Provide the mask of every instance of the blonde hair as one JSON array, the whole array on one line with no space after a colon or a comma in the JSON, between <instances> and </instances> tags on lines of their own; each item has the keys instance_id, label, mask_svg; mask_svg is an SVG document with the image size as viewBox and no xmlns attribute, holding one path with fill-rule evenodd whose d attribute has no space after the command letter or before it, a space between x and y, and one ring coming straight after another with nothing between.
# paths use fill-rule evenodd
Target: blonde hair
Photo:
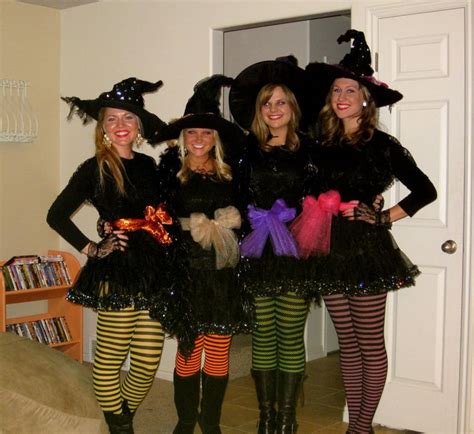
<instances>
[{"instance_id":1,"label":"blonde hair","mask_svg":"<svg viewBox=\"0 0 474 434\"><path fill-rule=\"evenodd\" d=\"M214 160L214 164L217 179L221 181L228 181L232 180L232 175L230 166L224 161L224 154L222 142L217 131L213 129L214 141L214 146L210 152L210 154ZM176 176L180 181L183 184L187 183L190 177L191 172L187 156L187 152L184 140L184 129L181 131L178 139L173 146L178 146L179 156L181 163L181 167ZM168 145L171 145L170 141Z\"/></svg>"},{"instance_id":2,"label":"blonde hair","mask_svg":"<svg viewBox=\"0 0 474 434\"><path fill-rule=\"evenodd\" d=\"M360 143L368 142L372 137L377 125L377 108L375 102L366 86L358 82L365 102L368 104L364 107L358 120L358 127L356 131L349 134L345 134L342 120L337 117L332 107L331 101L334 85L334 81L327 95L325 104L319 115L319 119L321 134L320 138L323 145L328 146L341 143L343 141L353 145Z\"/></svg>"},{"instance_id":3,"label":"blonde hair","mask_svg":"<svg viewBox=\"0 0 474 434\"><path fill-rule=\"evenodd\" d=\"M293 92L286 86L282 84L269 83L261 88L256 98L255 105L255 115L251 125L251 130L255 135L261 148L264 150L268 151L273 148L267 144L270 134L270 130L264 121L261 111L261 109L271 98L276 88L280 87L287 98L291 111L291 117L288 126L288 130L285 143L283 146L288 150L294 152L299 148L300 142L297 132L301 116L301 111L295 96Z\"/></svg>"},{"instance_id":4,"label":"blonde hair","mask_svg":"<svg viewBox=\"0 0 474 434\"><path fill-rule=\"evenodd\" d=\"M106 107L100 110L95 130L95 137L96 153L95 153L99 168L99 181L101 186L104 186L106 176L112 177L115 181L118 192L122 195L126 195L124 180L126 176L125 168L117 151L113 145L106 144L104 140L104 129L103 125L105 116ZM137 116L139 127L139 132L144 130L143 129L141 121ZM138 143L139 146L142 143Z\"/></svg>"}]
</instances>

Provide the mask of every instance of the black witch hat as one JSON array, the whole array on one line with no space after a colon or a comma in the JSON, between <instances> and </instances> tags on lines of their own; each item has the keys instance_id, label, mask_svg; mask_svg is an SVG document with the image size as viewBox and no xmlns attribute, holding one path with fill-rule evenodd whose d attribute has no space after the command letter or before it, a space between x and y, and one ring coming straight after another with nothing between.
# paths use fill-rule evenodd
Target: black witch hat
<instances>
[{"instance_id":1,"label":"black witch hat","mask_svg":"<svg viewBox=\"0 0 474 434\"><path fill-rule=\"evenodd\" d=\"M314 105L319 108L323 106L328 92L334 80L338 78L349 78L357 81L366 86L375 102L377 107L381 107L394 104L404 97L400 92L389 88L387 84L377 80L373 75L374 71L371 66L371 54L363 32L351 29L337 39L337 43L348 42L353 38L353 43L351 49L338 64L332 65L318 62L310 63L306 68L310 85L309 90L313 98Z\"/></svg>"},{"instance_id":2,"label":"black witch hat","mask_svg":"<svg viewBox=\"0 0 474 434\"><path fill-rule=\"evenodd\" d=\"M262 61L249 66L239 73L231 87L229 98L230 109L233 117L242 128L249 129L255 116L255 102L258 94L262 87L268 84L282 84L288 87L294 94L301 109L303 109L305 93L305 74L303 69L299 68L297 60L293 55L290 55L272 60Z\"/></svg>"},{"instance_id":3,"label":"black witch hat","mask_svg":"<svg viewBox=\"0 0 474 434\"><path fill-rule=\"evenodd\" d=\"M221 87L225 86L229 86L234 82L232 78L220 74L216 74L199 81L194 87L194 94L188 101L185 108L184 115L180 118L172 122L155 136L154 143L159 143L164 141L178 138L183 128L204 128L216 130L225 145L232 143L236 137L242 136L242 132L237 125L227 120L221 115L220 108Z\"/></svg>"},{"instance_id":4,"label":"black witch hat","mask_svg":"<svg viewBox=\"0 0 474 434\"><path fill-rule=\"evenodd\" d=\"M62 97L62 99L69 104L71 109L68 118L70 119L74 113L82 119L84 124L88 123L93 119L97 120L101 109L107 107L122 109L129 111L137 115L141 121L144 130L142 134L147 141L151 141L158 131L167 125L155 115L144 108L144 100L142 94L156 91L164 84L161 80L154 83L138 79L134 77L131 77L116 83L110 91L101 93L96 99L87 100L83 100L77 97Z\"/></svg>"}]
</instances>

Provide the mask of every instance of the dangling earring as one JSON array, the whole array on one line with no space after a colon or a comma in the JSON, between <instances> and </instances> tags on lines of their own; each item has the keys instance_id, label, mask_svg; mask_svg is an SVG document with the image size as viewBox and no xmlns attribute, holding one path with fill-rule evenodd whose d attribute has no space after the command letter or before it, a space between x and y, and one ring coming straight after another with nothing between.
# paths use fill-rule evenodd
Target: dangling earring
<instances>
[{"instance_id":1,"label":"dangling earring","mask_svg":"<svg viewBox=\"0 0 474 434\"><path fill-rule=\"evenodd\" d=\"M112 145L112 141L111 140L105 132L104 131L102 143L106 148L110 149Z\"/></svg>"},{"instance_id":2,"label":"dangling earring","mask_svg":"<svg viewBox=\"0 0 474 434\"><path fill-rule=\"evenodd\" d=\"M364 108L367 107L367 101L363 101L362 105Z\"/></svg>"},{"instance_id":3,"label":"dangling earring","mask_svg":"<svg viewBox=\"0 0 474 434\"><path fill-rule=\"evenodd\" d=\"M134 144L136 147L140 147L145 141L145 140L142 136L139 130L135 139Z\"/></svg>"}]
</instances>

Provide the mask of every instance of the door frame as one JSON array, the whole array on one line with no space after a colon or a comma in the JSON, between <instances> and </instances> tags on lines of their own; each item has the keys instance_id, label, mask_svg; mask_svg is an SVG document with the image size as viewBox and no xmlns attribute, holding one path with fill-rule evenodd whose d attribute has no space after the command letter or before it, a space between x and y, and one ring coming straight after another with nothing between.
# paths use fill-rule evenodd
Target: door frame
<instances>
[{"instance_id":1,"label":"door frame","mask_svg":"<svg viewBox=\"0 0 474 434\"><path fill-rule=\"evenodd\" d=\"M379 20L383 18L453 9L464 9L466 54L465 71L466 76L465 87L466 91L465 112L465 141L464 145L465 165L464 227L463 240L464 249L463 254L463 277L461 323L461 342L459 395L458 428L458 433L465 433L474 431L474 410L471 405L474 398L473 366L474 348L474 297L471 297L470 288L474 286L474 262L472 245L474 240L472 232L474 225L473 218L474 214L473 193L474 188L473 169L473 161L474 141L473 137L474 110L473 79L473 59L474 55L473 32L474 11L471 0L443 0L435 2L425 3L376 6L366 8L366 26L365 31L366 39L373 53L379 51L377 47Z\"/></svg>"}]
</instances>

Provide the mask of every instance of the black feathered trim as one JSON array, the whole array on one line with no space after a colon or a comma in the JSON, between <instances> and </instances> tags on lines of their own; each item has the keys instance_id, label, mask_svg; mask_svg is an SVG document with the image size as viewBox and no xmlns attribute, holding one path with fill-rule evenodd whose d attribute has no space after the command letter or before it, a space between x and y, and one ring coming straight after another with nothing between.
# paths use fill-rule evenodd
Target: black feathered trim
<instances>
[{"instance_id":1,"label":"black feathered trim","mask_svg":"<svg viewBox=\"0 0 474 434\"><path fill-rule=\"evenodd\" d=\"M95 119L89 115L85 110L82 103L82 100L76 97L61 97L62 100L66 102L70 106L70 110L67 116L67 120L71 120L74 115L77 115L82 121L84 125L89 123Z\"/></svg>"}]
</instances>

